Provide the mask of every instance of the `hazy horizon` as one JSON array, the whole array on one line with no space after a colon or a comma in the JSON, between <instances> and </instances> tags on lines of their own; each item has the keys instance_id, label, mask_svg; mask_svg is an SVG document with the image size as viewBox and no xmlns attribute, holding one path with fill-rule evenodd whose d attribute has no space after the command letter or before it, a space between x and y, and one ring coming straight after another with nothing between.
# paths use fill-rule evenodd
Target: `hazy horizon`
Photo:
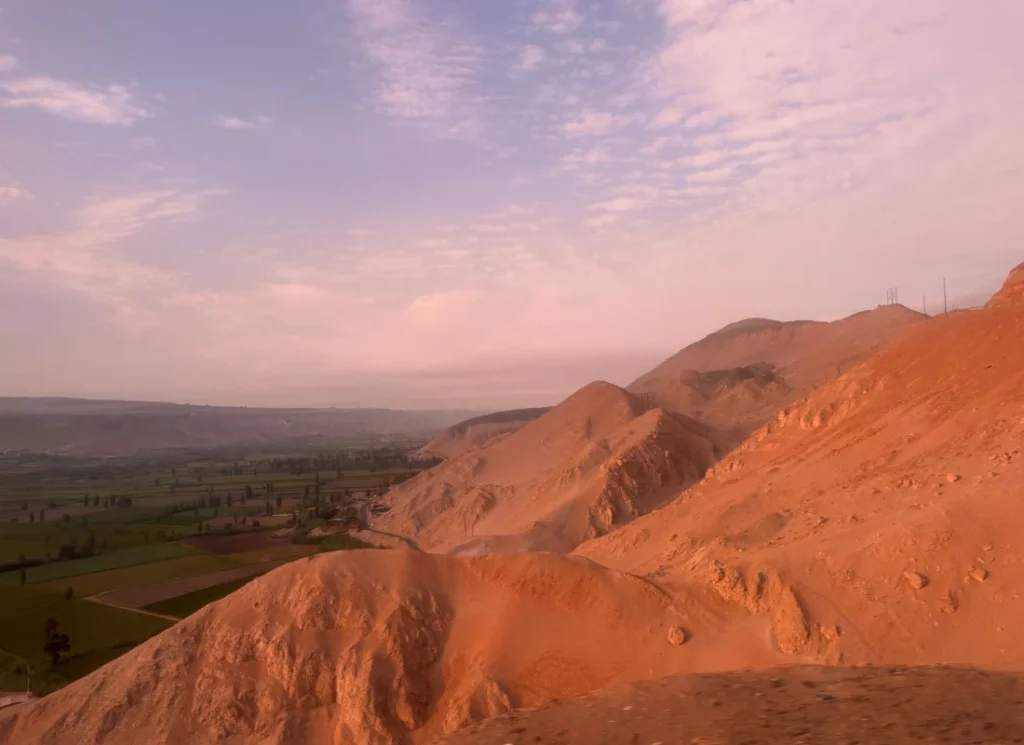
<instances>
[{"instance_id":1,"label":"hazy horizon","mask_svg":"<svg viewBox=\"0 0 1024 745\"><path fill-rule=\"evenodd\" d=\"M912 309L941 310L944 277L953 303L978 304L1024 256L1024 88L1019 82L1024 5L1006 0L975 6L949 0L792 0L520 0L503 4L453 0L335 0L112 3L47 7L25 0L0 0L0 396L64 396L226 405L494 409L549 405L595 378L625 384L679 349L728 323L747 317L833 320L883 303L891 286Z\"/></svg>"}]
</instances>

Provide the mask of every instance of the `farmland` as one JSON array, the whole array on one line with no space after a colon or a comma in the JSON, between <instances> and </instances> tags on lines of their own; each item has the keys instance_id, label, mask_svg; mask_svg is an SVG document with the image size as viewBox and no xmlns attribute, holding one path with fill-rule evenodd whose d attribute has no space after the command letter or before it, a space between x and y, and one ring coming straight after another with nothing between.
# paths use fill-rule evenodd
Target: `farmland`
<instances>
[{"instance_id":1,"label":"farmland","mask_svg":"<svg viewBox=\"0 0 1024 745\"><path fill-rule=\"evenodd\" d=\"M25 687L25 672L31 667L33 690L44 693L81 677L173 624L172 618L182 618L281 564L320 551L363 547L343 533L310 539L310 529L337 517L350 521L360 505L430 464L414 462L401 447L344 451L164 453L131 458L93 460L39 455L0 455L0 686L10 691ZM47 620L56 620L59 633L68 635L70 649L61 653L56 664L43 652Z\"/></svg>"}]
</instances>

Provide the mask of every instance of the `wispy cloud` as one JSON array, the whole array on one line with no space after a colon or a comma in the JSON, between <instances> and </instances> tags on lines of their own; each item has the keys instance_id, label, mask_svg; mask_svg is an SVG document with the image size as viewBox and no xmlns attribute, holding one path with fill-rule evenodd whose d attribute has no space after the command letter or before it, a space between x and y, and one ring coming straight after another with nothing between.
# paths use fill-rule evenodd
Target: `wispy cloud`
<instances>
[{"instance_id":1,"label":"wispy cloud","mask_svg":"<svg viewBox=\"0 0 1024 745\"><path fill-rule=\"evenodd\" d=\"M586 110L578 117L566 123L564 129L566 134L573 136L605 136L621 130L629 124L631 120L628 116L598 111Z\"/></svg>"},{"instance_id":2,"label":"wispy cloud","mask_svg":"<svg viewBox=\"0 0 1024 745\"><path fill-rule=\"evenodd\" d=\"M591 211L597 211L617 213L618 212L629 212L637 209L643 206L643 202L637 198L631 197L620 197L615 199L590 205L586 208Z\"/></svg>"},{"instance_id":3,"label":"wispy cloud","mask_svg":"<svg viewBox=\"0 0 1024 745\"><path fill-rule=\"evenodd\" d=\"M6 73L15 70L18 66L18 60L16 57L8 55L0 55L0 73Z\"/></svg>"},{"instance_id":4,"label":"wispy cloud","mask_svg":"<svg viewBox=\"0 0 1024 745\"><path fill-rule=\"evenodd\" d=\"M151 113L138 102L130 89L123 85L93 86L86 87L44 76L40 76L0 82L0 106L16 109L35 108L73 120L106 125L129 126L138 120L150 117Z\"/></svg>"},{"instance_id":5,"label":"wispy cloud","mask_svg":"<svg viewBox=\"0 0 1024 745\"><path fill-rule=\"evenodd\" d=\"M535 12L531 19L534 25L546 31L556 34L566 34L571 33L579 29L583 22L583 17L575 8L573 3L566 0L556 0L550 9Z\"/></svg>"},{"instance_id":6,"label":"wispy cloud","mask_svg":"<svg viewBox=\"0 0 1024 745\"><path fill-rule=\"evenodd\" d=\"M517 66L518 70L529 72L536 70L546 58L546 52L542 47L535 45L528 45L522 49Z\"/></svg>"},{"instance_id":7,"label":"wispy cloud","mask_svg":"<svg viewBox=\"0 0 1024 745\"><path fill-rule=\"evenodd\" d=\"M185 219L197 212L202 201L215 192L188 192L173 190L156 190L136 193L92 202L80 208L75 214L75 227L63 232L34 235L18 239L0 239L0 259L5 259L22 270L42 272L46 278L82 293L103 304L116 304L124 301L126 294L169 283L169 275L164 271L139 263L118 249L128 240L140 234L152 225Z\"/></svg>"},{"instance_id":8,"label":"wispy cloud","mask_svg":"<svg viewBox=\"0 0 1024 745\"><path fill-rule=\"evenodd\" d=\"M274 122L272 118L262 115L250 120L245 119L233 116L221 115L217 115L213 121L214 125L222 129L233 131L239 131L259 129L271 126Z\"/></svg>"},{"instance_id":9,"label":"wispy cloud","mask_svg":"<svg viewBox=\"0 0 1024 745\"><path fill-rule=\"evenodd\" d=\"M13 204L19 201L30 201L34 199L34 195L30 192L20 187L11 185L0 186L0 207L5 207Z\"/></svg>"},{"instance_id":10,"label":"wispy cloud","mask_svg":"<svg viewBox=\"0 0 1024 745\"><path fill-rule=\"evenodd\" d=\"M448 23L433 21L425 15L426 5L404 0L348 0L356 35L368 60L375 66L379 78L372 96L376 107L382 113L396 118L433 123L435 133L453 136L470 135L475 127L471 90L482 54L479 48L466 40Z\"/></svg>"}]
</instances>

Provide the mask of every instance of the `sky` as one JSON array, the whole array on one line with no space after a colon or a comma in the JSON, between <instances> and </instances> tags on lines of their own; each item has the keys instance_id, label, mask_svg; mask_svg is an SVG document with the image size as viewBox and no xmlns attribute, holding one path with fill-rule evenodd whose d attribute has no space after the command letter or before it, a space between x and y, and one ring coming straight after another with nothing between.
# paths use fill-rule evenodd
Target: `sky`
<instances>
[{"instance_id":1,"label":"sky","mask_svg":"<svg viewBox=\"0 0 1024 745\"><path fill-rule=\"evenodd\" d=\"M832 320L883 303L891 286L910 307L940 309L944 277L957 304L979 303L1024 256L1024 2L1009 0L292 0L0 0L0 395L65 395L221 404L494 408L550 404L594 378L625 384L688 343L732 321L749 316Z\"/></svg>"}]
</instances>

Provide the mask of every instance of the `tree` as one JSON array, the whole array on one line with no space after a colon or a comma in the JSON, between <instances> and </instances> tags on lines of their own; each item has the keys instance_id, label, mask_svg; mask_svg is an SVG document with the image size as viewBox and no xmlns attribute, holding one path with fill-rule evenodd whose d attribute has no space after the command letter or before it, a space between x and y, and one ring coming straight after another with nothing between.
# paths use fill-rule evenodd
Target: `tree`
<instances>
[{"instance_id":1,"label":"tree","mask_svg":"<svg viewBox=\"0 0 1024 745\"><path fill-rule=\"evenodd\" d=\"M273 515L273 506L270 500L268 499L265 504L265 508L267 516Z\"/></svg>"},{"instance_id":2,"label":"tree","mask_svg":"<svg viewBox=\"0 0 1024 745\"><path fill-rule=\"evenodd\" d=\"M60 661L60 657L62 653L67 653L71 651L70 641L68 635L58 632L58 623L54 618L49 618L44 625L44 652L50 656L52 667L57 666Z\"/></svg>"},{"instance_id":3,"label":"tree","mask_svg":"<svg viewBox=\"0 0 1024 745\"><path fill-rule=\"evenodd\" d=\"M88 508L90 504L90 497L87 493L84 497L83 503L84 507Z\"/></svg>"},{"instance_id":4,"label":"tree","mask_svg":"<svg viewBox=\"0 0 1024 745\"><path fill-rule=\"evenodd\" d=\"M36 518L36 513L32 511L29 515L29 523L34 523Z\"/></svg>"},{"instance_id":5,"label":"tree","mask_svg":"<svg viewBox=\"0 0 1024 745\"><path fill-rule=\"evenodd\" d=\"M282 505L282 497L279 493L276 496L276 504L278 509L281 509Z\"/></svg>"},{"instance_id":6,"label":"tree","mask_svg":"<svg viewBox=\"0 0 1024 745\"><path fill-rule=\"evenodd\" d=\"M27 582L27 571L23 566L20 571L20 584L24 586Z\"/></svg>"},{"instance_id":7,"label":"tree","mask_svg":"<svg viewBox=\"0 0 1024 745\"><path fill-rule=\"evenodd\" d=\"M23 501L21 507L22 511L24 511L28 510L28 506L29 506L27 501Z\"/></svg>"},{"instance_id":8,"label":"tree","mask_svg":"<svg viewBox=\"0 0 1024 745\"><path fill-rule=\"evenodd\" d=\"M93 498L93 507L95 508L99 506L99 495L94 495Z\"/></svg>"},{"instance_id":9,"label":"tree","mask_svg":"<svg viewBox=\"0 0 1024 745\"><path fill-rule=\"evenodd\" d=\"M234 499L233 500L233 496L230 492L227 496L227 506L229 509L232 508Z\"/></svg>"},{"instance_id":10,"label":"tree","mask_svg":"<svg viewBox=\"0 0 1024 745\"><path fill-rule=\"evenodd\" d=\"M68 513L64 513L62 519L64 523L70 523L71 519L69 514Z\"/></svg>"},{"instance_id":11,"label":"tree","mask_svg":"<svg viewBox=\"0 0 1024 745\"><path fill-rule=\"evenodd\" d=\"M241 504L245 504L245 500L252 499L253 495L253 491L250 485L246 484L245 486L243 499Z\"/></svg>"},{"instance_id":12,"label":"tree","mask_svg":"<svg viewBox=\"0 0 1024 745\"><path fill-rule=\"evenodd\" d=\"M71 600L74 594L72 586L68 586L64 593L64 598L67 600Z\"/></svg>"}]
</instances>

